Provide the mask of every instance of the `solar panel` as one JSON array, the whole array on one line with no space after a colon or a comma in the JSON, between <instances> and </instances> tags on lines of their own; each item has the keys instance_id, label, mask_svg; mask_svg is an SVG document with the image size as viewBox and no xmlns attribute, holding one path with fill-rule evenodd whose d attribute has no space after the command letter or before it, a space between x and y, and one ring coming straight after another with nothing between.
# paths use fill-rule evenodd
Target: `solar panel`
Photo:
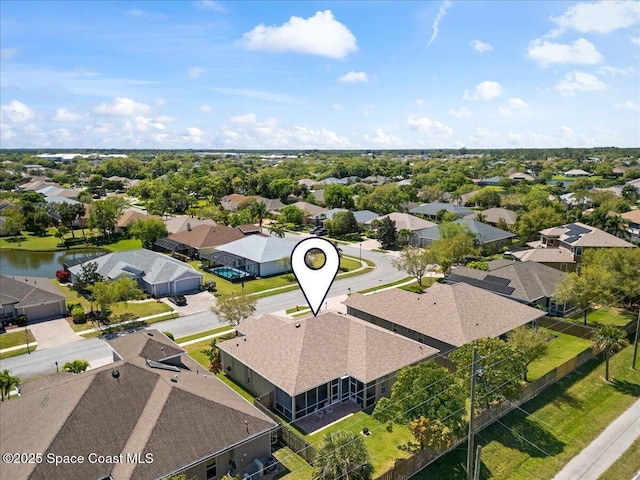
<instances>
[{"instance_id":1,"label":"solar panel","mask_svg":"<svg viewBox=\"0 0 640 480\"><path fill-rule=\"evenodd\" d=\"M450 275L448 280L464 283L473 286L505 295L511 295L515 289L515 288L504 285L477 279L455 275Z\"/></svg>"},{"instance_id":2,"label":"solar panel","mask_svg":"<svg viewBox=\"0 0 640 480\"><path fill-rule=\"evenodd\" d=\"M484 281L485 281L502 285L507 285L509 284L511 280L506 278L499 277L491 275L487 275L486 277L485 275Z\"/></svg>"},{"instance_id":3,"label":"solar panel","mask_svg":"<svg viewBox=\"0 0 640 480\"><path fill-rule=\"evenodd\" d=\"M576 236L571 236L564 239L564 242L569 243L573 243L580 239L580 236L578 235L574 235Z\"/></svg>"},{"instance_id":4,"label":"solar panel","mask_svg":"<svg viewBox=\"0 0 640 480\"><path fill-rule=\"evenodd\" d=\"M583 234L591 232L591 229L586 228L575 224L570 224L568 225L567 226L567 230L566 234L570 236L574 236Z\"/></svg>"}]
</instances>

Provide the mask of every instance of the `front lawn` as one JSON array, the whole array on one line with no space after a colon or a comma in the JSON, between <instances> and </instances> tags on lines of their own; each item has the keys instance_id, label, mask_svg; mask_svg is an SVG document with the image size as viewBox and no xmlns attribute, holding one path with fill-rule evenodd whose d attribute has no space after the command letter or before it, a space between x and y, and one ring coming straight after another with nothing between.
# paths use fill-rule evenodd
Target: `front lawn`
<instances>
[{"instance_id":1,"label":"front lawn","mask_svg":"<svg viewBox=\"0 0 640 480\"><path fill-rule=\"evenodd\" d=\"M175 343L179 344L183 343L203 337L220 333L225 332L233 333L232 330L234 328L228 325L220 327L213 329L199 332L194 334L179 338L175 339Z\"/></svg>"},{"instance_id":2,"label":"front lawn","mask_svg":"<svg viewBox=\"0 0 640 480\"><path fill-rule=\"evenodd\" d=\"M374 470L374 476L378 476L392 467L396 459L409 457L411 453L406 449L409 442L416 443L415 439L408 428L404 425L394 424L390 433L387 429L387 425L375 420L370 414L360 411L327 428L315 434L303 436L306 440L317 448L326 434L344 430L361 435L362 429L366 427L370 430L370 435L364 437L366 446L370 454Z\"/></svg>"},{"instance_id":3,"label":"front lawn","mask_svg":"<svg viewBox=\"0 0 640 480\"><path fill-rule=\"evenodd\" d=\"M630 368L633 351L632 347L627 347L611 359L611 384L604 381L604 362L592 360L569 376L549 387L532 400L491 426L478 434L476 442L482 445L482 469L481 478L490 478L510 480L550 479L578 453L594 439L616 418L633 404L640 396L640 374ZM465 479L466 446L462 445L423 470L413 478L419 480L434 479Z\"/></svg>"},{"instance_id":4,"label":"front lawn","mask_svg":"<svg viewBox=\"0 0 640 480\"><path fill-rule=\"evenodd\" d=\"M15 350L10 351L8 352L0 353L0 359L4 359L6 358L24 354L26 354L29 352L33 352L37 349L37 345L31 345L28 350L27 347L22 348Z\"/></svg>"},{"instance_id":5,"label":"front lawn","mask_svg":"<svg viewBox=\"0 0 640 480\"><path fill-rule=\"evenodd\" d=\"M30 343L36 342L36 340L31 331L28 328L26 335L23 327L14 331L10 331L7 333L0 334L0 350L21 345L25 345L27 342L27 338Z\"/></svg>"},{"instance_id":6,"label":"front lawn","mask_svg":"<svg viewBox=\"0 0 640 480\"><path fill-rule=\"evenodd\" d=\"M599 480L618 480L627 478L629 479L633 478L636 473L640 471L640 436L631 445L599 478Z\"/></svg>"},{"instance_id":7,"label":"front lawn","mask_svg":"<svg viewBox=\"0 0 640 480\"><path fill-rule=\"evenodd\" d=\"M531 381L538 379L551 370L576 356L584 350L590 347L591 343L589 340L543 328L539 329L554 337L548 344L548 350L546 355L542 358L536 360L529 365L528 380Z\"/></svg>"}]
</instances>

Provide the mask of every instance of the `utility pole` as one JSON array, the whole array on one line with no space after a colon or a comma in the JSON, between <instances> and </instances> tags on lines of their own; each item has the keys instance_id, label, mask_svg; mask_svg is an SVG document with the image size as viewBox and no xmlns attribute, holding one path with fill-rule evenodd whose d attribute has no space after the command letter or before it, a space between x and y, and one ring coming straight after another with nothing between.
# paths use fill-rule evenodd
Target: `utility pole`
<instances>
[{"instance_id":1,"label":"utility pole","mask_svg":"<svg viewBox=\"0 0 640 480\"><path fill-rule=\"evenodd\" d=\"M477 369L477 351L478 341L475 340L473 348L473 352L471 372L471 383L470 406L470 412L468 436L467 467L467 480L473 480L474 436L474 428L473 426L476 402L475 401L475 389Z\"/></svg>"},{"instance_id":2,"label":"utility pole","mask_svg":"<svg viewBox=\"0 0 640 480\"><path fill-rule=\"evenodd\" d=\"M634 346L634 350L632 364L632 369L636 369L637 352L638 348L639 339L640 331L640 306L639 308L637 322L635 336Z\"/></svg>"},{"instance_id":3,"label":"utility pole","mask_svg":"<svg viewBox=\"0 0 640 480\"><path fill-rule=\"evenodd\" d=\"M481 452L482 447L483 446L479 445L477 447L474 474L474 480L479 480L480 478Z\"/></svg>"}]
</instances>

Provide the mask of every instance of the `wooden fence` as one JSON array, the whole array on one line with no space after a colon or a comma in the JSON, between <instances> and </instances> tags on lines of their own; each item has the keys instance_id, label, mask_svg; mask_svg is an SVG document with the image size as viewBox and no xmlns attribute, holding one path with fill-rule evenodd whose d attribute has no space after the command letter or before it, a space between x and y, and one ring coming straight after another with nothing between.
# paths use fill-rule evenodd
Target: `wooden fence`
<instances>
[{"instance_id":1,"label":"wooden fence","mask_svg":"<svg viewBox=\"0 0 640 480\"><path fill-rule=\"evenodd\" d=\"M477 432L489 426L523 404L537 396L541 391L565 377L594 357L594 353L591 348L587 348L576 356L555 368L545 375L523 387L520 397L516 401L510 402L506 401L479 412L475 417L474 428ZM375 480L406 480L442 456L466 442L466 437L455 440L450 448L441 452L430 449L425 449L406 459L398 459L390 470L375 478Z\"/></svg>"}]
</instances>

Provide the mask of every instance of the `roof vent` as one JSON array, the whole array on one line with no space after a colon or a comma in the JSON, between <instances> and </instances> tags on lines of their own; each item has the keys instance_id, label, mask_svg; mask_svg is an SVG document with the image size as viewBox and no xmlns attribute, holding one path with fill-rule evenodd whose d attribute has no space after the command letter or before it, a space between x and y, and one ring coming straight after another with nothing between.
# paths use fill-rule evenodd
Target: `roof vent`
<instances>
[{"instance_id":1,"label":"roof vent","mask_svg":"<svg viewBox=\"0 0 640 480\"><path fill-rule=\"evenodd\" d=\"M296 323L295 326L296 328L300 328L300 323Z\"/></svg>"},{"instance_id":2,"label":"roof vent","mask_svg":"<svg viewBox=\"0 0 640 480\"><path fill-rule=\"evenodd\" d=\"M170 379L170 381L176 383L178 382L177 378L174 377Z\"/></svg>"},{"instance_id":3,"label":"roof vent","mask_svg":"<svg viewBox=\"0 0 640 480\"><path fill-rule=\"evenodd\" d=\"M120 373L118 369L114 369L112 372L112 377L116 379L118 379L120 377Z\"/></svg>"},{"instance_id":4,"label":"roof vent","mask_svg":"<svg viewBox=\"0 0 640 480\"><path fill-rule=\"evenodd\" d=\"M149 332L147 332L148 337L149 336L153 336L153 333Z\"/></svg>"},{"instance_id":5,"label":"roof vent","mask_svg":"<svg viewBox=\"0 0 640 480\"><path fill-rule=\"evenodd\" d=\"M192 230L191 225L190 223L187 223L186 227L189 232Z\"/></svg>"}]
</instances>

